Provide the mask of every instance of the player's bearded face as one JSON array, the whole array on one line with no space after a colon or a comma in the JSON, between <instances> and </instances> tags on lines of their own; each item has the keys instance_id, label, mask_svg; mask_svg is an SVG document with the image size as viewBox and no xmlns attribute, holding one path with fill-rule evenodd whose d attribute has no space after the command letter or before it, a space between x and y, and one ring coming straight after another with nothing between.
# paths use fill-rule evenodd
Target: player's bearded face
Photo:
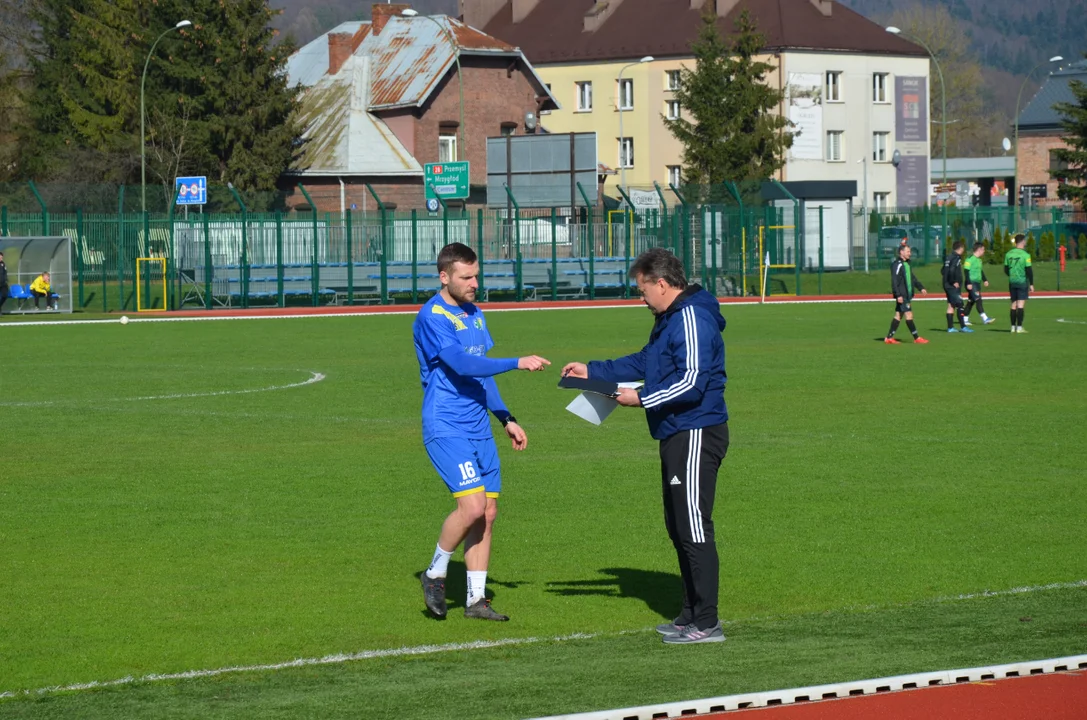
<instances>
[{"instance_id":1,"label":"player's bearded face","mask_svg":"<svg viewBox=\"0 0 1087 720\"><path fill-rule=\"evenodd\" d=\"M458 303L474 302L478 287L479 262L468 264L460 262L455 262L451 271L442 273L442 281L447 284L449 295Z\"/></svg>"}]
</instances>

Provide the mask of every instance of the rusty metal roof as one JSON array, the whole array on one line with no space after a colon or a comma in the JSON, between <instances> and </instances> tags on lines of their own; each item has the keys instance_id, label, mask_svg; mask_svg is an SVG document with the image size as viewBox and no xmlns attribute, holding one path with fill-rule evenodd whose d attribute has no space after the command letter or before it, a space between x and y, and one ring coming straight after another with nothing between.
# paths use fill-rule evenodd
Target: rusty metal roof
<instances>
[{"instance_id":1,"label":"rusty metal roof","mask_svg":"<svg viewBox=\"0 0 1087 720\"><path fill-rule=\"evenodd\" d=\"M458 55L509 57L520 61L537 86L537 92L549 98L542 109L556 109L560 107L519 49L446 16L417 16L410 18L393 16L377 36L371 32L372 23L345 22L299 49L287 60L288 84L305 88L299 102L305 142L295 171L312 175L421 175L421 166L374 111L423 106L448 72L453 71L456 57L450 38L455 42ZM335 74L329 75L329 34L360 35L360 45Z\"/></svg>"},{"instance_id":2,"label":"rusty metal roof","mask_svg":"<svg viewBox=\"0 0 1087 720\"><path fill-rule=\"evenodd\" d=\"M447 16L390 17L379 34L366 33L354 56L371 56L370 110L378 110L422 106L455 63L454 41L458 55L511 57L518 59L535 82L541 95L547 94L556 109L560 107L519 49ZM355 21L343 23L300 49L288 60L288 76L290 85L312 86L327 72L329 67L328 34L353 34L372 24Z\"/></svg>"},{"instance_id":3,"label":"rusty metal roof","mask_svg":"<svg viewBox=\"0 0 1087 720\"><path fill-rule=\"evenodd\" d=\"M303 175L328 175L411 176L422 175L422 166L407 150L383 121L367 111L372 67L370 58L356 56L348 59L337 74L323 77L305 91L301 99L300 118L305 128L303 137L304 143L295 169Z\"/></svg>"}]
</instances>

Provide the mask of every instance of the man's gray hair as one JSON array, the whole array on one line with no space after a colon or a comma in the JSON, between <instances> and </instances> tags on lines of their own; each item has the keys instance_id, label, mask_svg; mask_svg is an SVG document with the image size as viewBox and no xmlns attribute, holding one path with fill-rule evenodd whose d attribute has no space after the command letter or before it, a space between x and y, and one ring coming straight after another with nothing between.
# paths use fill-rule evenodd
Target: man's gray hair
<instances>
[{"instance_id":1,"label":"man's gray hair","mask_svg":"<svg viewBox=\"0 0 1087 720\"><path fill-rule=\"evenodd\" d=\"M654 282L662 278L670 287L681 290L686 288L688 284L682 263L673 253L664 248L652 248L640 254L632 264L629 273L631 277L643 276L646 280Z\"/></svg>"}]
</instances>

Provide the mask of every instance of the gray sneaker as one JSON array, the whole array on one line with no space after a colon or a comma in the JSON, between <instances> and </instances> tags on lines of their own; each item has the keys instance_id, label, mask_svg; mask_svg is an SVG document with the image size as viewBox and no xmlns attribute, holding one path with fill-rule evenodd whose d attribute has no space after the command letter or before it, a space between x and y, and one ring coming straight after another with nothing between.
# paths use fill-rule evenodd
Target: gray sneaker
<instances>
[{"instance_id":1,"label":"gray sneaker","mask_svg":"<svg viewBox=\"0 0 1087 720\"><path fill-rule=\"evenodd\" d=\"M444 578L431 579L424 571L420 576L421 585L423 590L425 604L427 608L433 616L439 619L444 619L447 614L447 607L445 595Z\"/></svg>"},{"instance_id":2,"label":"gray sneaker","mask_svg":"<svg viewBox=\"0 0 1087 720\"><path fill-rule=\"evenodd\" d=\"M710 628L705 630L700 630L694 625L687 626L682 632L671 635L667 635L662 638L663 642L667 644L688 644L718 642L724 642L726 638L723 633L722 624L719 622Z\"/></svg>"},{"instance_id":3,"label":"gray sneaker","mask_svg":"<svg viewBox=\"0 0 1087 720\"><path fill-rule=\"evenodd\" d=\"M671 622L663 623L656 626L656 631L663 636L678 634L684 632L688 627L692 627L692 625L682 625L678 624L674 621Z\"/></svg>"},{"instance_id":4,"label":"gray sneaker","mask_svg":"<svg viewBox=\"0 0 1087 720\"><path fill-rule=\"evenodd\" d=\"M473 603L465 608L464 614L466 618L470 618L497 621L508 621L509 617L495 611L491 606L489 599L484 598Z\"/></svg>"}]
</instances>

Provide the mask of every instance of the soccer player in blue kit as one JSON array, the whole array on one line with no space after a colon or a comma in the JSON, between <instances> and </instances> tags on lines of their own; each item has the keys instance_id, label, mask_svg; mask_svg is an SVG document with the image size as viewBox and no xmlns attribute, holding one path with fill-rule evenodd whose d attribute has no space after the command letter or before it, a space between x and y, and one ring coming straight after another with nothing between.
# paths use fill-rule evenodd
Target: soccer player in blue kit
<instances>
[{"instance_id":1,"label":"soccer player in blue kit","mask_svg":"<svg viewBox=\"0 0 1087 720\"><path fill-rule=\"evenodd\" d=\"M494 347L482 310L473 304L478 288L479 263L475 251L461 243L451 243L438 252L437 265L442 289L421 308L412 327L423 392L422 415L423 441L429 458L455 499L456 507L444 521L430 566L420 576L425 604L432 615L440 619L448 614L444 585L451 553L463 542L467 581L465 617L506 622L509 617L494 611L484 593L501 480L497 449L489 421L488 410L501 422L514 450L525 450L528 437L503 402L492 376L512 370L543 371L551 362L535 355L518 358L487 358L486 353Z\"/></svg>"}]
</instances>

